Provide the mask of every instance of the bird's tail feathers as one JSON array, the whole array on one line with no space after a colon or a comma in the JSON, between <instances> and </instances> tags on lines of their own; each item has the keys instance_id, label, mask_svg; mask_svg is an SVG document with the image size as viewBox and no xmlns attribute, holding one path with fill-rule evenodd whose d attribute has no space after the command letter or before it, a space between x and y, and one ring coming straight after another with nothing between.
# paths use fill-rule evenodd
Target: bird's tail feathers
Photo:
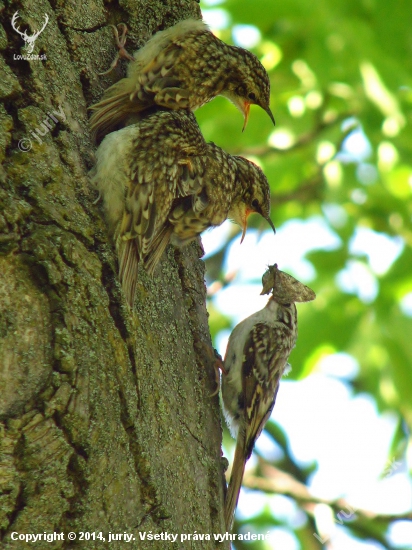
<instances>
[{"instance_id":1,"label":"bird's tail feathers","mask_svg":"<svg viewBox=\"0 0 412 550\"><path fill-rule=\"evenodd\" d=\"M160 232L153 240L150 244L151 251L145 260L145 268L149 275L153 275L157 265L159 262L166 248L170 241L171 235L173 231L173 226L165 226Z\"/></svg>"},{"instance_id":2,"label":"bird's tail feathers","mask_svg":"<svg viewBox=\"0 0 412 550\"><path fill-rule=\"evenodd\" d=\"M90 119L90 124L92 136L96 142L100 142L103 137L109 133L123 127L131 116L138 113L143 110L146 106L145 102L140 102L135 94L132 102L130 98L134 91L133 82L128 78L124 78L109 89L101 101L90 107L93 113Z\"/></svg>"},{"instance_id":3,"label":"bird's tail feathers","mask_svg":"<svg viewBox=\"0 0 412 550\"><path fill-rule=\"evenodd\" d=\"M133 307L135 296L139 260L134 240L123 240L118 236L117 243L117 249L119 261L119 278L127 301L130 307Z\"/></svg>"},{"instance_id":4,"label":"bird's tail feathers","mask_svg":"<svg viewBox=\"0 0 412 550\"><path fill-rule=\"evenodd\" d=\"M237 442L230 480L225 502L225 521L227 530L231 531L233 524L235 512L237 506L240 490L242 483L246 462L244 456L244 447L242 439Z\"/></svg>"}]
</instances>

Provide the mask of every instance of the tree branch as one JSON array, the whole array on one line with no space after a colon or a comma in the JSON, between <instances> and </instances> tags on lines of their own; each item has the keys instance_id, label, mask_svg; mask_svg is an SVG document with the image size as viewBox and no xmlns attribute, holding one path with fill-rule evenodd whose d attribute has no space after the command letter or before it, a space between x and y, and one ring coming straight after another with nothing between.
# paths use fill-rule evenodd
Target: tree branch
<instances>
[{"instance_id":1,"label":"tree branch","mask_svg":"<svg viewBox=\"0 0 412 550\"><path fill-rule=\"evenodd\" d=\"M339 115L331 116L325 120L321 115L319 118L313 129L297 138L297 139L293 144L286 148L281 148L269 145L243 148L236 151L235 154L244 155L248 156L249 155L259 156L263 157L275 153L286 154L305 146L317 138L323 131L341 123L348 118L356 116L354 112L347 112Z\"/></svg>"},{"instance_id":2,"label":"tree branch","mask_svg":"<svg viewBox=\"0 0 412 550\"><path fill-rule=\"evenodd\" d=\"M337 513L346 508L354 509L346 499L342 498L331 500L324 499L317 497L310 492L306 485L300 482L289 474L273 466L266 463L261 459L259 459L261 472L263 477L252 474L246 472L243 480L243 485L250 489L254 489L266 492L279 494L290 497L302 504L309 503L314 505L319 504L325 504L329 506ZM388 523L392 521L403 520L412 521L412 512L408 512L403 514L379 514L370 510L356 509L356 514L367 519L371 519Z\"/></svg>"}]
</instances>

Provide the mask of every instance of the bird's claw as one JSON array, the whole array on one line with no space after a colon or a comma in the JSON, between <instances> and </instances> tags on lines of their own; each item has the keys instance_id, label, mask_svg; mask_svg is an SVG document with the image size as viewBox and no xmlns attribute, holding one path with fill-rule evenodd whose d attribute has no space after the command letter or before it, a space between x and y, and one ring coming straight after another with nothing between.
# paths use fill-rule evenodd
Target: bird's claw
<instances>
[{"instance_id":1,"label":"bird's claw","mask_svg":"<svg viewBox=\"0 0 412 550\"><path fill-rule=\"evenodd\" d=\"M217 388L209 397L213 397L219 393L220 389L220 376L219 369L226 375L226 372L224 368L224 364L222 358L218 352L209 344L205 342L201 341L197 345L199 351L206 356L209 361L208 362L212 363L214 371L216 384Z\"/></svg>"},{"instance_id":2,"label":"bird's claw","mask_svg":"<svg viewBox=\"0 0 412 550\"><path fill-rule=\"evenodd\" d=\"M107 75L116 67L118 63L121 58L126 59L130 61L134 61L134 57L128 53L125 48L127 31L128 31L126 24L120 22L117 26L113 25L109 25L113 28L115 41L118 51L115 58L112 62L108 70L97 74L100 76ZM124 27L120 36L119 35L118 27Z\"/></svg>"},{"instance_id":3,"label":"bird's claw","mask_svg":"<svg viewBox=\"0 0 412 550\"><path fill-rule=\"evenodd\" d=\"M225 376L227 373L224 367L224 363L222 358L220 354L213 348L214 353L213 364L214 369L215 373L215 379L217 387L215 391L212 393L210 397L213 397L219 393L220 389L220 370Z\"/></svg>"}]
</instances>

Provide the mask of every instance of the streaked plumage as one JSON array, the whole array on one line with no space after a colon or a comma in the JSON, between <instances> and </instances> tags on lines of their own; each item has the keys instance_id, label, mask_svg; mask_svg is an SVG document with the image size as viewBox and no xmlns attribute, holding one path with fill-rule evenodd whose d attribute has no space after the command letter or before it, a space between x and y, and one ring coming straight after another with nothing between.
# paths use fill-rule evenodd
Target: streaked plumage
<instances>
[{"instance_id":1,"label":"streaked plumage","mask_svg":"<svg viewBox=\"0 0 412 550\"><path fill-rule=\"evenodd\" d=\"M195 110L218 95L223 95L233 102L244 115L244 128L249 115L250 104L256 104L262 107L275 122L269 107L270 97L270 82L266 71L255 55L241 48L227 45L212 34L204 22L192 19L188 19L157 33L139 50L135 54L135 61L128 64L128 77L122 79L107 90L101 100L91 108L94 112L90 121L92 131L98 142L106 134L123 126L131 120L136 122L142 113L156 105L175 110L184 109Z\"/></svg>"},{"instance_id":2,"label":"streaked plumage","mask_svg":"<svg viewBox=\"0 0 412 550\"><path fill-rule=\"evenodd\" d=\"M269 291L273 288L272 294L266 306L237 325L230 336L224 362L224 369L227 374L222 376L222 394L224 414L232 435L237 440L234 460L225 505L225 520L228 531L232 528L234 515L238 500L246 463L251 455L255 443L271 414L274 407L280 379L288 367L288 357L296 342L297 336L297 313L294 301L308 301L314 299L315 295L310 289L289 275L278 270L276 264L264 275L263 282L264 290Z\"/></svg>"},{"instance_id":3,"label":"streaked plumage","mask_svg":"<svg viewBox=\"0 0 412 550\"><path fill-rule=\"evenodd\" d=\"M105 138L97 150L97 162L93 181L102 196L109 228L115 239L119 260L119 275L129 304L133 305L138 265L142 261L149 274L153 273L168 243L181 245L189 242L207 228L219 225L229 217L246 230L248 214L258 211L274 227L269 217L270 203L269 185L262 171L254 164L241 157L231 156L215 145L206 143L201 133L193 114L187 111L165 111L151 114L138 123L112 133Z\"/></svg>"}]
</instances>

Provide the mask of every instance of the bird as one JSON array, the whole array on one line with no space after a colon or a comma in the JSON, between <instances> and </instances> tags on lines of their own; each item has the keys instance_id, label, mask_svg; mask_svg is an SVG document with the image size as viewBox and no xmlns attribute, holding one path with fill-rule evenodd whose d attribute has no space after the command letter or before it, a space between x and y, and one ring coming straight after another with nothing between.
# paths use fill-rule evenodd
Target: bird
<instances>
[{"instance_id":1,"label":"bird","mask_svg":"<svg viewBox=\"0 0 412 550\"><path fill-rule=\"evenodd\" d=\"M186 19L165 30L157 32L145 45L134 54L134 60L128 66L128 75L107 89L101 100L90 108L94 111L90 119L92 133L98 143L108 133L140 118L142 114L157 105L173 110L188 109L193 111L219 95L226 96L244 115L244 130L247 124L251 104L257 104L266 111L274 125L275 121L269 106L270 100L270 82L267 72L256 56L249 51L239 47L228 45L215 36L203 21L192 19ZM123 57L132 57L124 51L125 31L123 40L116 39Z\"/></svg>"},{"instance_id":2,"label":"bird","mask_svg":"<svg viewBox=\"0 0 412 550\"><path fill-rule=\"evenodd\" d=\"M262 293L272 292L268 302L263 309L253 314L238 324L230 335L222 369L223 374L221 387L223 411L232 436L236 439L236 447L229 485L225 501L225 520L227 529L231 531L246 463L250 457L254 446L273 410L281 376L289 371L288 358L297 340L297 313L295 302L312 301L315 297L313 290L281 270L274 263L264 275L262 279L263 288Z\"/></svg>"},{"instance_id":3,"label":"bird","mask_svg":"<svg viewBox=\"0 0 412 550\"><path fill-rule=\"evenodd\" d=\"M119 263L119 277L129 305L133 306L137 276L138 265L141 261L148 273L152 276L168 242L180 246L188 243L209 227L218 226L229 217L242 227L242 239L246 233L248 215L255 211L263 216L275 232L275 228L270 218L270 195L269 184L262 170L252 162L242 157L230 155L213 143L206 143L193 114L189 111L160 110L147 116L139 122L112 133L105 137L95 153L97 161L92 173L92 181L102 198L109 231L115 242Z\"/></svg>"}]
</instances>

